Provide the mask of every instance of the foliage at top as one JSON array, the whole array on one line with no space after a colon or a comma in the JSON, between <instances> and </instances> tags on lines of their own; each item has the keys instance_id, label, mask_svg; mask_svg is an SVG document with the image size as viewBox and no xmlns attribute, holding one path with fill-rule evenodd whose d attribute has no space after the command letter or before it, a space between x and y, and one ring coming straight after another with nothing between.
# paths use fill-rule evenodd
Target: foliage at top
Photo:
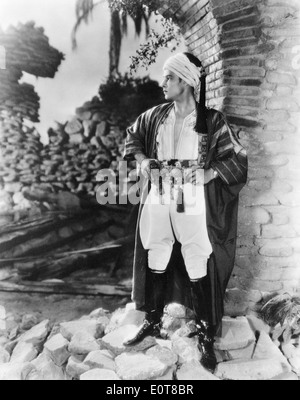
<instances>
[{"instance_id":1,"label":"foliage at top","mask_svg":"<svg viewBox=\"0 0 300 400\"><path fill-rule=\"evenodd\" d=\"M111 7L116 10L120 11L122 10L134 17L139 13L142 8L144 9L148 8L149 12L155 11L158 9L159 5L159 1L157 0L109 0L110 6Z\"/></svg>"},{"instance_id":2,"label":"foliage at top","mask_svg":"<svg viewBox=\"0 0 300 400\"><path fill-rule=\"evenodd\" d=\"M94 9L99 5L107 2L112 12L115 16L113 22L112 30L118 38L119 45L117 47L114 42L111 42L111 47L110 56L115 55L116 61L112 59L110 61L111 66L110 75L118 72L119 55L121 48L122 36L127 34L128 26L127 19L129 15L134 21L136 34L140 36L142 29L142 24L145 23L146 30L147 42L141 45L134 56L131 56L130 72L134 73L141 67L146 69L156 61L159 49L164 48L170 48L173 52L178 47L182 39L179 27L175 25L172 19L166 19L162 17L155 20L163 27L163 31L159 32L154 29L150 29L149 25L150 17L155 14L159 15L157 11L161 3L157 0L77 0L76 5L76 13L77 21L72 34L73 48L76 48L76 34L82 22L88 23L92 17Z\"/></svg>"},{"instance_id":3,"label":"foliage at top","mask_svg":"<svg viewBox=\"0 0 300 400\"><path fill-rule=\"evenodd\" d=\"M106 108L114 115L114 119L118 120L121 128L127 128L136 118L139 115L150 108L164 102L165 100L162 91L157 82L152 80L148 77L140 78L134 78L128 74L116 76L114 76L108 79L108 81L100 86L99 93L101 99L104 103Z\"/></svg>"},{"instance_id":4,"label":"foliage at top","mask_svg":"<svg viewBox=\"0 0 300 400\"><path fill-rule=\"evenodd\" d=\"M159 33L153 29L149 35L146 43L140 45L140 48L136 51L136 55L130 57L132 61L130 67L130 72L135 73L141 67L147 70L151 65L155 63L158 56L158 53L161 48L170 48L173 53L176 50L180 44L182 39L181 35L180 28L175 25L171 19L161 18L161 24L163 27L163 33Z\"/></svg>"}]
</instances>

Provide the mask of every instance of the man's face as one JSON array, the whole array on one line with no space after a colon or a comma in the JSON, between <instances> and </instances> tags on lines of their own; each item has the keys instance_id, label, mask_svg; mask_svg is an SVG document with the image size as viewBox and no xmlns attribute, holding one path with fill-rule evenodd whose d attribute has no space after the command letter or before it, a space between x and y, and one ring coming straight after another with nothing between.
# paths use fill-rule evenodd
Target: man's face
<instances>
[{"instance_id":1,"label":"man's face","mask_svg":"<svg viewBox=\"0 0 300 400\"><path fill-rule=\"evenodd\" d=\"M161 85L163 89L165 96L166 100L177 101L184 92L186 88L186 86L182 80L175 74L172 72L168 70L164 70L164 79Z\"/></svg>"}]
</instances>

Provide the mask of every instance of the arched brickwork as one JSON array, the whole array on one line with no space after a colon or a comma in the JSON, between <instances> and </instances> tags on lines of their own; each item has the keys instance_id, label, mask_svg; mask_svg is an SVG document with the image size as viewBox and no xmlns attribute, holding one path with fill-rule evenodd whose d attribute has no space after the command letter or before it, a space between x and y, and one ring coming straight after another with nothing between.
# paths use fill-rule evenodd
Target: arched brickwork
<instances>
[{"instance_id":1,"label":"arched brickwork","mask_svg":"<svg viewBox=\"0 0 300 400\"><path fill-rule=\"evenodd\" d=\"M299 176L300 134L298 126L300 98L300 46L298 46L300 35L300 3L296 0L289 1L277 0L184 0L165 2L160 11L164 16L172 16L182 30L188 46L202 61L208 71L208 106L217 108L224 112L237 131L249 154L249 180L247 186L242 192L239 219L239 238L235 269L229 285L227 311L236 314L252 311L256 309L260 301L271 293L280 291L299 292L300 282L300 266L298 262L300 249L300 187Z\"/></svg>"}]
</instances>

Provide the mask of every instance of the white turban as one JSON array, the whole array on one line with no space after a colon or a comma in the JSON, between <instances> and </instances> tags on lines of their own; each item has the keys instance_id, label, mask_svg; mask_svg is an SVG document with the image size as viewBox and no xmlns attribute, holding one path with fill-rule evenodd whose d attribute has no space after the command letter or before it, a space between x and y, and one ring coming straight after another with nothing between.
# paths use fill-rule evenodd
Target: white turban
<instances>
[{"instance_id":1,"label":"white turban","mask_svg":"<svg viewBox=\"0 0 300 400\"><path fill-rule=\"evenodd\" d=\"M169 58L164 65L164 69L171 71L184 81L190 86L194 88L195 101L200 102L200 95L201 83L200 79L202 75L203 67L198 67L190 61L186 55L182 53L176 55Z\"/></svg>"}]
</instances>

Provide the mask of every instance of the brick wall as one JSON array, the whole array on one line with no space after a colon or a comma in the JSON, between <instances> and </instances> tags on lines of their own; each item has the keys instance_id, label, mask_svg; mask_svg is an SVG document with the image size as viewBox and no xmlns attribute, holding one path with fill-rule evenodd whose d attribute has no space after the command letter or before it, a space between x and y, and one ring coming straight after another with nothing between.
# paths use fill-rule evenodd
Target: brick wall
<instances>
[{"instance_id":1,"label":"brick wall","mask_svg":"<svg viewBox=\"0 0 300 400\"><path fill-rule=\"evenodd\" d=\"M233 314L255 311L262 299L277 291L299 292L300 282L300 267L298 263L300 248L300 183L299 179L300 133L298 128L300 99L300 46L296 47L300 37L300 4L298 0L183 0L168 2L161 11L166 16L172 15L182 29L187 45L202 61L208 71L208 106L224 111L234 128L238 131L249 156L249 181L241 196L239 219L239 236L235 269L229 285L227 311Z\"/></svg>"}]
</instances>

